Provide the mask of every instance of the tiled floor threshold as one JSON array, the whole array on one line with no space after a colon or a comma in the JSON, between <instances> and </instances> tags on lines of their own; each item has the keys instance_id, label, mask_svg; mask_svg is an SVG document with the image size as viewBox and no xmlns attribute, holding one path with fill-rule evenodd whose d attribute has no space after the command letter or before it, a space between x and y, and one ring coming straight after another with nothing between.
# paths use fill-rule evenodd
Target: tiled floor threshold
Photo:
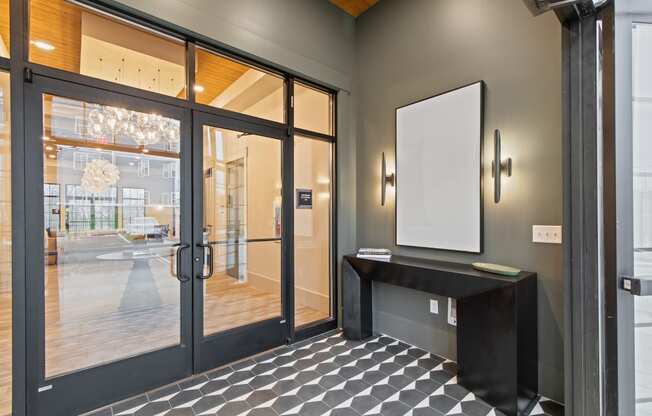
<instances>
[{"instance_id":1,"label":"tiled floor threshold","mask_svg":"<svg viewBox=\"0 0 652 416\"><path fill-rule=\"evenodd\" d=\"M204 416L213 415L270 416L289 415L311 416L316 415L343 416L379 415L386 416L431 416L454 415L482 416L503 414L476 397L457 383L455 363L389 337L381 335L361 342L345 340L340 333L331 333L221 368L87 414L94 416ZM531 415L563 416L563 408L554 402L542 400L534 408Z\"/></svg>"}]
</instances>

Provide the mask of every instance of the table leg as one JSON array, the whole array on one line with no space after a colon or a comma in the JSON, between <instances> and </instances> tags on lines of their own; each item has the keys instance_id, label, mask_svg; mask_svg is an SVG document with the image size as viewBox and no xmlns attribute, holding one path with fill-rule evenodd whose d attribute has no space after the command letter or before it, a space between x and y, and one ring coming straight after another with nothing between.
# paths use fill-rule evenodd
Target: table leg
<instances>
[{"instance_id":1,"label":"table leg","mask_svg":"<svg viewBox=\"0 0 652 416\"><path fill-rule=\"evenodd\" d=\"M122 296L119 309L121 311L127 311L137 309L155 308L161 305L162 301L157 286L150 268L148 260L144 259L133 260L132 268L128 277L128 281Z\"/></svg>"},{"instance_id":2,"label":"table leg","mask_svg":"<svg viewBox=\"0 0 652 416\"><path fill-rule=\"evenodd\" d=\"M347 339L354 340L361 340L369 337L373 334L372 303L372 282L366 279L362 279L348 261L344 260L342 264L343 271L342 275L343 329L344 335Z\"/></svg>"}]
</instances>

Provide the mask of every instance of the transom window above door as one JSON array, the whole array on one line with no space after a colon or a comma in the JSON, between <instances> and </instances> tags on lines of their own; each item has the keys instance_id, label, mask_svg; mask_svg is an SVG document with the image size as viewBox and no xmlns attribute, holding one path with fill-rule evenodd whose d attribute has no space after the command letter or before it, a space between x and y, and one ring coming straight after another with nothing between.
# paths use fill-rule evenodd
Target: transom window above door
<instances>
[{"instance_id":1,"label":"transom window above door","mask_svg":"<svg viewBox=\"0 0 652 416\"><path fill-rule=\"evenodd\" d=\"M285 100L285 83L282 77L230 58L197 48L196 53L196 66L194 91L197 103L245 114L281 123L285 122L286 117Z\"/></svg>"},{"instance_id":2,"label":"transom window above door","mask_svg":"<svg viewBox=\"0 0 652 416\"><path fill-rule=\"evenodd\" d=\"M186 42L118 20L63 0L29 0L29 60L35 63L79 74L178 98L186 98Z\"/></svg>"}]
</instances>

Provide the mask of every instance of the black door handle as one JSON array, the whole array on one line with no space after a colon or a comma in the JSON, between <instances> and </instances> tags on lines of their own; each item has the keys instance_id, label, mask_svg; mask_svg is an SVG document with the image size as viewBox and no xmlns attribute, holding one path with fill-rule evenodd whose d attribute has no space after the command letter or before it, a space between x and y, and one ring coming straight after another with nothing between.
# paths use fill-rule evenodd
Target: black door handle
<instances>
[{"instance_id":1,"label":"black door handle","mask_svg":"<svg viewBox=\"0 0 652 416\"><path fill-rule=\"evenodd\" d=\"M197 276L199 279L206 280L213 276L214 270L214 257L213 259L214 249L212 245L213 244L206 244L200 243L196 246L205 249L203 250L208 249L209 254L208 258L209 256L208 262L209 260L208 268L209 266L209 271L208 275L204 275L203 272L203 268L204 262L202 265L202 272Z\"/></svg>"},{"instance_id":2,"label":"black door handle","mask_svg":"<svg viewBox=\"0 0 652 416\"><path fill-rule=\"evenodd\" d=\"M190 278L186 276L184 276L181 270L181 254L184 249L186 249L190 248L190 245L186 244L179 244L176 251L176 276L178 280L182 283L184 283L190 280Z\"/></svg>"}]
</instances>

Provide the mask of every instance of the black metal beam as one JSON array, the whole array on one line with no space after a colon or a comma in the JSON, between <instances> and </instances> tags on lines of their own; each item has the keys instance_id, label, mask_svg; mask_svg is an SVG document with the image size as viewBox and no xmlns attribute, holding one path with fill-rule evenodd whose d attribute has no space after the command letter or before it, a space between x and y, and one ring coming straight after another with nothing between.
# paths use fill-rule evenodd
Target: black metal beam
<instances>
[{"instance_id":1,"label":"black metal beam","mask_svg":"<svg viewBox=\"0 0 652 416\"><path fill-rule=\"evenodd\" d=\"M26 0L11 0L10 5L10 39L11 111L11 147L12 229L12 352L13 361L12 372L12 407L14 416L23 416L27 413L26 386L26 286L25 282L26 230L25 203L27 193L25 186L25 169L24 156L25 152L24 83L24 63L27 59L26 20Z\"/></svg>"}]
</instances>

